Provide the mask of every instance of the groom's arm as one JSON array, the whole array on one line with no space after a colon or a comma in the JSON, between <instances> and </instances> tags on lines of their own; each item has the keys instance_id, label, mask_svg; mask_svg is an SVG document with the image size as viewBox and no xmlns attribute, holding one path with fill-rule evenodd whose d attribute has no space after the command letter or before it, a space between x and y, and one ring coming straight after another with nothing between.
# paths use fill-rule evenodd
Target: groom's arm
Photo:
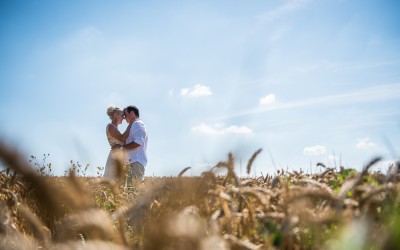
<instances>
[{"instance_id":1,"label":"groom's arm","mask_svg":"<svg viewBox=\"0 0 400 250\"><path fill-rule=\"evenodd\" d=\"M144 143L143 138L143 131L141 127L136 123L135 125L132 125L131 132L134 136L132 142L126 144L121 147L121 149L128 150L132 150L136 148L141 146Z\"/></svg>"},{"instance_id":2,"label":"groom's arm","mask_svg":"<svg viewBox=\"0 0 400 250\"><path fill-rule=\"evenodd\" d=\"M133 142L126 144L122 146L121 145L121 149L127 150L131 150L136 148L140 146L141 146L141 145L134 142Z\"/></svg>"}]
</instances>

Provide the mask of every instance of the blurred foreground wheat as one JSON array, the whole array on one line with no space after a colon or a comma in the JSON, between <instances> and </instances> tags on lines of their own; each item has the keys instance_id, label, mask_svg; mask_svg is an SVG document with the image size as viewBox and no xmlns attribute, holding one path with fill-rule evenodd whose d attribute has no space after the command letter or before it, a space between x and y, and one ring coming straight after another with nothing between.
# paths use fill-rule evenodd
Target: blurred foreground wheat
<instances>
[{"instance_id":1,"label":"blurred foreground wheat","mask_svg":"<svg viewBox=\"0 0 400 250\"><path fill-rule=\"evenodd\" d=\"M120 184L110 180L100 178L76 177L72 171L68 177L55 177L41 176L27 164L26 160L9 147L0 142L0 158L10 170L0 174L0 249L129 249L274 249L400 249L400 184L399 165L395 163L387 174L372 172L371 168L380 158L373 159L361 172L342 168L339 172L320 163L325 172L314 174L279 170L275 175L256 178L239 178L234 171L234 157L229 153L227 161L222 161L199 177L184 177L186 168L176 177L148 178L135 189L126 189ZM250 159L246 169L249 173L256 156L262 151L258 150ZM226 172L224 176L215 175L221 168Z\"/></svg>"}]
</instances>

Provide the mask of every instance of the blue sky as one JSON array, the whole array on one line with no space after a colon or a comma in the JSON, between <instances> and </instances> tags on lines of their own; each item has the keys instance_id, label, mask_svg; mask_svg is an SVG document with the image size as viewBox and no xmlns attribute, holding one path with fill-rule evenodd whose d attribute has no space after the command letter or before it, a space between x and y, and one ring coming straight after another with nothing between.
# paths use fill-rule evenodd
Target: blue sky
<instances>
[{"instance_id":1,"label":"blue sky","mask_svg":"<svg viewBox=\"0 0 400 250\"><path fill-rule=\"evenodd\" d=\"M385 168L400 152L400 22L398 15L400 2L396 0L285 0L262 1L0 1L0 137L27 155L34 155L41 159L42 154L50 154L47 161L53 163L56 173L63 174L71 160L90 165L89 174L95 174L95 166L104 166L109 149L105 134L105 125L109 122L106 112L107 106L114 104L122 107L132 104L138 106L149 133L147 176L177 175L186 166L192 167L188 174L197 175L227 157L228 152L233 152L237 162L237 171L244 175L246 162L259 147L264 149L254 163L252 174L272 173L281 168L293 170L317 171L316 163L320 161L330 166L342 165L359 169L374 156L383 156L384 160L376 169Z\"/></svg>"}]
</instances>

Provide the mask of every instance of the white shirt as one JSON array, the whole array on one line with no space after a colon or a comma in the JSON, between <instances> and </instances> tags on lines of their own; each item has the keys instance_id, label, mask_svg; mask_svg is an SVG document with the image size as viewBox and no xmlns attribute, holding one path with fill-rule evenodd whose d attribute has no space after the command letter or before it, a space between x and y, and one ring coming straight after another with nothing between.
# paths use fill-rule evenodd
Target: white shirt
<instances>
[{"instance_id":1,"label":"white shirt","mask_svg":"<svg viewBox=\"0 0 400 250\"><path fill-rule=\"evenodd\" d=\"M148 140L146 128L143 122L139 119L135 120L137 121L134 121L130 129L129 135L126 141L126 145L132 142L134 142L140 145L140 146L134 149L128 150L126 150L126 155L125 153L126 160L129 164L130 163L138 162L145 167L147 163L147 142Z\"/></svg>"}]
</instances>

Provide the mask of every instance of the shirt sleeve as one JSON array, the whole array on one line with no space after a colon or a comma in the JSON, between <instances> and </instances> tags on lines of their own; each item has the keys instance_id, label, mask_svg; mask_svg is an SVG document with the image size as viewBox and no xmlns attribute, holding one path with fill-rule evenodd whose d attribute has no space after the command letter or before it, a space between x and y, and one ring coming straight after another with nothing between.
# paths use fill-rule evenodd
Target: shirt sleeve
<instances>
[{"instance_id":1,"label":"shirt sleeve","mask_svg":"<svg viewBox=\"0 0 400 250\"><path fill-rule=\"evenodd\" d=\"M143 145L144 141L144 133L142 128L138 123L134 123L131 128L131 131L134 136L134 137L133 141L138 144L141 145Z\"/></svg>"}]
</instances>

